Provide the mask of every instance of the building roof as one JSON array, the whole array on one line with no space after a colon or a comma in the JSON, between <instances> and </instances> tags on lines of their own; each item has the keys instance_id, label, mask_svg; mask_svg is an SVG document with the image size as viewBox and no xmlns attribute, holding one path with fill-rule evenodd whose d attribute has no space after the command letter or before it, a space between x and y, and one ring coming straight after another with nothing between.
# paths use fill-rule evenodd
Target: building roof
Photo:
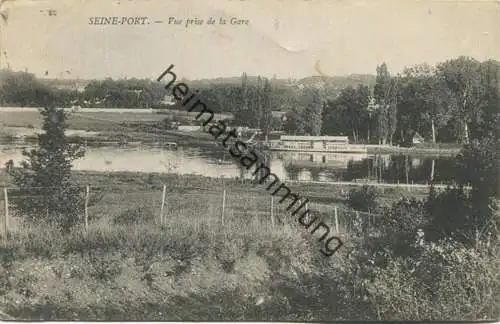
<instances>
[{"instance_id":1,"label":"building roof","mask_svg":"<svg viewBox=\"0 0 500 324\"><path fill-rule=\"evenodd\" d=\"M279 140L300 141L348 141L348 136L300 136L282 135Z\"/></svg>"}]
</instances>

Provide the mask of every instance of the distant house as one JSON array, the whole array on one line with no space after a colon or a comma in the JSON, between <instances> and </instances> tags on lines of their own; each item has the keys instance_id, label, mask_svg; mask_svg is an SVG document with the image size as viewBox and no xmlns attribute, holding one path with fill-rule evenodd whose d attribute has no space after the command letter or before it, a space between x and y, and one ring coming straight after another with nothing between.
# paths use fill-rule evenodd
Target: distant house
<instances>
[{"instance_id":1,"label":"distant house","mask_svg":"<svg viewBox=\"0 0 500 324\"><path fill-rule=\"evenodd\" d=\"M82 93L89 82L88 80L74 79L55 79L41 78L41 82L47 85L52 86L58 89L63 90L69 90L73 91L75 90Z\"/></svg>"},{"instance_id":2,"label":"distant house","mask_svg":"<svg viewBox=\"0 0 500 324\"><path fill-rule=\"evenodd\" d=\"M413 136L412 141L412 143L415 144L420 144L424 143L424 138L420 135L417 133Z\"/></svg>"},{"instance_id":3,"label":"distant house","mask_svg":"<svg viewBox=\"0 0 500 324\"><path fill-rule=\"evenodd\" d=\"M200 131L201 130L201 126L197 125L178 125L177 128L177 130L181 131L186 132Z\"/></svg>"},{"instance_id":4,"label":"distant house","mask_svg":"<svg viewBox=\"0 0 500 324\"><path fill-rule=\"evenodd\" d=\"M163 104L171 106L169 105L175 105L176 103L175 98L171 95L167 95L169 94L165 95L162 101Z\"/></svg>"},{"instance_id":5,"label":"distant house","mask_svg":"<svg viewBox=\"0 0 500 324\"><path fill-rule=\"evenodd\" d=\"M280 111L272 111L271 113L273 118L282 119L286 114L286 112Z\"/></svg>"}]
</instances>

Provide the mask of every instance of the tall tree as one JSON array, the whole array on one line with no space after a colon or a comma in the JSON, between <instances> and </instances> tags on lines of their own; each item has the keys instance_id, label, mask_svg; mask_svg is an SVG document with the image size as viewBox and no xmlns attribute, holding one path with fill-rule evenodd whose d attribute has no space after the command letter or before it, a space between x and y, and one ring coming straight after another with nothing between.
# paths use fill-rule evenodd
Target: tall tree
<instances>
[{"instance_id":1,"label":"tall tree","mask_svg":"<svg viewBox=\"0 0 500 324\"><path fill-rule=\"evenodd\" d=\"M378 119L379 142L384 145L388 142L392 145L392 138L396 130L397 122L396 116L397 102L397 79L392 79L385 63L382 63L377 69L376 83L374 89L374 98L379 107Z\"/></svg>"},{"instance_id":2,"label":"tall tree","mask_svg":"<svg viewBox=\"0 0 500 324\"><path fill-rule=\"evenodd\" d=\"M246 73L242 73L241 82L241 87L238 94L235 90L230 93L233 98L238 97L236 101L237 103L236 105L233 101L232 104L235 104L232 111L233 111L235 118L235 123L242 126L251 126L251 122L250 120L252 112L251 111L249 96L248 78Z\"/></svg>"},{"instance_id":3,"label":"tall tree","mask_svg":"<svg viewBox=\"0 0 500 324\"><path fill-rule=\"evenodd\" d=\"M367 122L366 126L367 130L367 143L372 143L371 140L373 131L376 131L376 128L377 112L379 108L375 100L371 94L368 98L367 111Z\"/></svg>"},{"instance_id":4,"label":"tall tree","mask_svg":"<svg viewBox=\"0 0 500 324\"><path fill-rule=\"evenodd\" d=\"M286 115L286 119L283 126L284 131L290 134L297 135L306 135L307 122L304 118L304 113L294 106Z\"/></svg>"},{"instance_id":5,"label":"tall tree","mask_svg":"<svg viewBox=\"0 0 500 324\"><path fill-rule=\"evenodd\" d=\"M357 135L357 139L361 137L367 139L370 120L369 110L370 96L370 92L369 87L365 85L359 84L356 89L356 104L358 112L357 125L356 123Z\"/></svg>"},{"instance_id":6,"label":"tall tree","mask_svg":"<svg viewBox=\"0 0 500 324\"><path fill-rule=\"evenodd\" d=\"M254 110L256 122L255 125L259 130L261 128L261 124L263 116L262 95L262 79L259 75L257 78L257 84L255 88L254 89Z\"/></svg>"},{"instance_id":7,"label":"tall tree","mask_svg":"<svg viewBox=\"0 0 500 324\"><path fill-rule=\"evenodd\" d=\"M262 127L263 133L267 136L272 129L273 123L273 119L272 112L273 108L272 95L272 88L269 79L265 78L264 81L262 101L262 106L263 110L261 123Z\"/></svg>"},{"instance_id":8,"label":"tall tree","mask_svg":"<svg viewBox=\"0 0 500 324\"><path fill-rule=\"evenodd\" d=\"M352 140L357 144L362 138L366 138L367 132L369 94L369 90L367 86L360 85L356 88L350 86L341 90L340 95L335 99L336 115L339 120L338 122L343 133L347 133L352 135Z\"/></svg>"},{"instance_id":9,"label":"tall tree","mask_svg":"<svg viewBox=\"0 0 500 324\"><path fill-rule=\"evenodd\" d=\"M387 66L384 62L381 66L377 66L376 72L377 70L376 82L373 93L374 93L374 98L378 107L378 120L377 127L378 131L379 143L385 144L387 137L387 127L388 121L386 120L387 116L386 111L387 108L386 103L386 93L390 86L390 76L387 70Z\"/></svg>"},{"instance_id":10,"label":"tall tree","mask_svg":"<svg viewBox=\"0 0 500 324\"><path fill-rule=\"evenodd\" d=\"M305 122L305 133L313 136L317 136L321 135L322 127L323 113L325 102L321 92L317 89L313 88L304 88L302 92L299 100L302 106L305 107L303 111L302 116Z\"/></svg>"},{"instance_id":11,"label":"tall tree","mask_svg":"<svg viewBox=\"0 0 500 324\"><path fill-rule=\"evenodd\" d=\"M498 129L498 126L500 122L500 62L492 60L481 62L480 71L482 94L480 105L481 113L481 119L473 126L471 134L472 132L475 138L485 138L483 137L497 138L500 133Z\"/></svg>"},{"instance_id":12,"label":"tall tree","mask_svg":"<svg viewBox=\"0 0 500 324\"><path fill-rule=\"evenodd\" d=\"M336 99L332 100L328 100L325 108L323 116L322 125L323 133L327 135L341 135L343 131L343 127L340 118L340 108Z\"/></svg>"},{"instance_id":13,"label":"tall tree","mask_svg":"<svg viewBox=\"0 0 500 324\"><path fill-rule=\"evenodd\" d=\"M444 81L451 92L451 101L448 108L453 111L455 116L462 125L463 134L462 141L466 143L470 140L470 134L469 130L470 124L475 122L480 115L479 103L481 99L480 66L480 62L471 58L462 56L456 59L449 60L442 63L437 66L437 74L439 78Z\"/></svg>"},{"instance_id":14,"label":"tall tree","mask_svg":"<svg viewBox=\"0 0 500 324\"><path fill-rule=\"evenodd\" d=\"M2 73L4 77L2 81L2 90L1 88L3 102L9 105L29 107L38 107L43 106L44 101L44 97L49 95L52 96L52 100L56 101L57 99L54 95L56 89L50 87L40 82L33 74L22 72L7 72Z\"/></svg>"},{"instance_id":15,"label":"tall tree","mask_svg":"<svg viewBox=\"0 0 500 324\"><path fill-rule=\"evenodd\" d=\"M84 156L84 151L78 144L70 144L65 135L67 115L63 110L52 107L47 107L40 111L44 119L43 124L44 133L38 135L38 148L22 152L27 159L21 163L21 168L11 169L10 174L13 178L14 182L20 189L20 196L27 195L21 199L14 199L14 203L24 216L33 220L45 220L55 224L64 230L68 230L75 225L83 210L83 190L74 185L71 179L72 161Z\"/></svg>"},{"instance_id":16,"label":"tall tree","mask_svg":"<svg viewBox=\"0 0 500 324\"><path fill-rule=\"evenodd\" d=\"M428 64L423 64L405 68L403 74L400 78L398 90L398 126L401 142L408 143L412 135L416 132L422 135L429 132L433 142L436 142L437 130L446 125L449 120L449 116L446 108L446 104L449 93L446 86L440 79L435 76L434 71Z\"/></svg>"}]
</instances>

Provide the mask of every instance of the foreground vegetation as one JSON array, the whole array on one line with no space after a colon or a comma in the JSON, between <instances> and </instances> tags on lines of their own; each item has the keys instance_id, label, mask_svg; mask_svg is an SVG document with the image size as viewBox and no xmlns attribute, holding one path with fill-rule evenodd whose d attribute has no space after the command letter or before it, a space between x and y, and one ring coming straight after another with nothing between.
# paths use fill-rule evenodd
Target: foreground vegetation
<instances>
[{"instance_id":1,"label":"foreground vegetation","mask_svg":"<svg viewBox=\"0 0 500 324\"><path fill-rule=\"evenodd\" d=\"M172 320L330 320L355 319L362 320L385 319L400 320L445 319L476 320L500 317L500 277L498 270L500 257L498 245L480 245L475 250L447 239L438 243L410 244L415 250L411 256L391 256L369 247L373 239L354 236L332 258L323 258L303 229L293 225L272 226L235 219L222 227L216 220L201 218L188 210L172 213L164 227L160 227L145 209L135 211L132 222L117 223L105 215L90 223L88 232L78 226L69 234L62 234L58 229L46 224L20 224L7 244L1 246L0 309L17 318L31 319ZM408 224L409 217L403 223Z\"/></svg>"},{"instance_id":2,"label":"foreground vegetation","mask_svg":"<svg viewBox=\"0 0 500 324\"><path fill-rule=\"evenodd\" d=\"M496 241L482 240L475 246L450 239L423 240L417 236L417 229L430 226L421 205L412 201L410 196L426 197L428 192L421 192L357 190L354 196L348 188L314 184L300 185L292 190L310 198L312 210L323 210L322 216L332 215L331 206L337 205L384 214L366 232L352 225L346 244L329 259L318 253L315 240L276 205L275 217L280 220L271 227L268 210L269 197L260 185L247 181L166 174L75 172L72 177L77 185L91 184L92 192L100 198L89 209L90 226L86 231L81 221L67 235L46 221L35 222L15 217L9 242L0 246L0 309L17 319L130 320L325 320L464 320L492 319L500 317L500 273L500 247ZM163 184L167 184L166 223L161 227L158 215ZM225 224L220 223L220 195L223 186L228 192ZM12 179L4 174L0 179L7 181Z\"/></svg>"}]
</instances>

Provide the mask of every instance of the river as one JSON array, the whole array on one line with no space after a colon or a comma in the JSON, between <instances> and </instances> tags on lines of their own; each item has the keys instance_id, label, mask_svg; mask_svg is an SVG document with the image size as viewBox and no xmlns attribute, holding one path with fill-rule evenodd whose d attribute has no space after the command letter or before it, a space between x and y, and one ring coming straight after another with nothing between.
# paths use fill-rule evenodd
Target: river
<instances>
[{"instance_id":1,"label":"river","mask_svg":"<svg viewBox=\"0 0 500 324\"><path fill-rule=\"evenodd\" d=\"M438 182L445 182L453 178L452 172L453 158L443 157L387 155L351 154L336 153L272 152L270 164L270 170L283 180L314 181L355 181L359 179L368 179L372 181L394 183L425 183L432 178ZM79 170L107 172L121 171L171 173L184 174L196 174L211 177L235 178L242 176L249 179L251 174L243 172L238 163L232 161L227 152L187 147L181 147L177 150L151 147L89 147L84 157L74 162L74 169ZM3 146L0 150L0 163L2 167L11 158L17 166L23 160L22 148Z\"/></svg>"}]
</instances>

